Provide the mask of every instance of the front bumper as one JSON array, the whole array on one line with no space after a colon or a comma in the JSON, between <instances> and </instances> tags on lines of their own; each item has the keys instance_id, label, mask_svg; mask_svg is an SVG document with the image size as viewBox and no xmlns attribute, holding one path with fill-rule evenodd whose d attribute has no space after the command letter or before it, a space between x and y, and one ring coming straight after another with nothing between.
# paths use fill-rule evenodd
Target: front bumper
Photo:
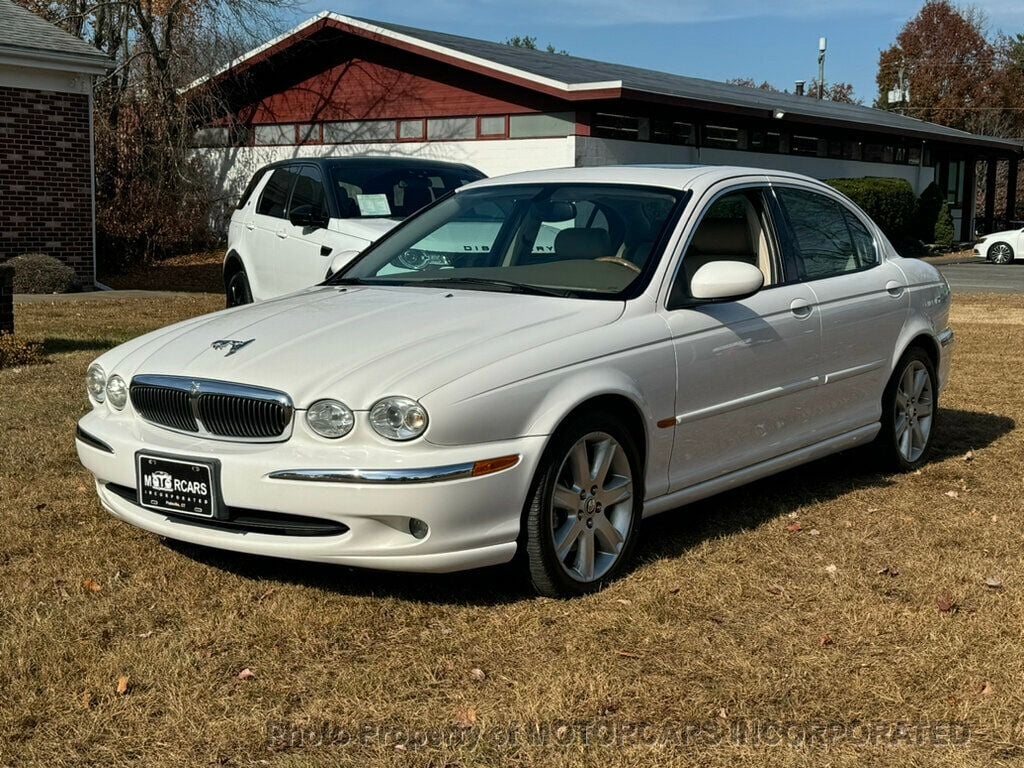
<instances>
[{"instance_id":1,"label":"front bumper","mask_svg":"<svg viewBox=\"0 0 1024 768\"><path fill-rule=\"evenodd\" d=\"M509 562L515 552L523 505L546 438L537 436L472 446L438 447L425 442L389 446L370 436L330 444L299 431L286 443L264 444L222 442L170 432L125 414L115 414L100 408L81 419L75 445L82 464L94 475L100 502L114 516L160 536L206 546L261 555L399 571L448 572ZM135 453L140 450L189 459L217 459L220 463L221 498L226 507L333 521L348 528L342 534L297 536L213 527L196 518L184 518L146 509L126 497L124 491L136 487ZM347 471L343 481L324 481L322 477L271 478L271 474L299 470L335 470L354 467L381 471L367 474L365 481ZM516 466L479 477L467 476L464 468L478 461L513 455L521 456ZM430 527L426 536L418 539L409 532L410 517L424 521Z\"/></svg>"}]
</instances>

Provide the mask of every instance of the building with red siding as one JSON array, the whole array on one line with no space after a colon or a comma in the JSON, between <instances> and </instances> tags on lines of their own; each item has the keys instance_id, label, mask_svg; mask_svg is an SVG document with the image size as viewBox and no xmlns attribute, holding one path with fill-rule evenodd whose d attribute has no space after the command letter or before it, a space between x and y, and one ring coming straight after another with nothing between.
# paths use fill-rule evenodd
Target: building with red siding
<instances>
[{"instance_id":1,"label":"building with red siding","mask_svg":"<svg viewBox=\"0 0 1024 768\"><path fill-rule=\"evenodd\" d=\"M95 279L95 229L92 109L92 79L109 68L109 59L91 46L8 0L0 0L0 262L25 252L42 252L60 259L74 268L82 285L92 286Z\"/></svg>"},{"instance_id":2,"label":"building with red siding","mask_svg":"<svg viewBox=\"0 0 1024 768\"><path fill-rule=\"evenodd\" d=\"M732 164L792 170L819 178L878 176L906 179L919 194L933 180L945 194L964 239L973 237L976 160L988 160L989 185L995 183L998 162L1009 163L1008 206L1012 215L1017 169L1024 147L1018 142L976 135L871 108L715 82L333 14L323 13L191 85L189 91L213 105L207 126L196 133L197 145L226 201L236 196L254 170L270 161L299 156L405 155L468 163L491 175L549 167L650 162ZM990 194L988 208L979 216L990 223L995 215Z\"/></svg>"}]
</instances>

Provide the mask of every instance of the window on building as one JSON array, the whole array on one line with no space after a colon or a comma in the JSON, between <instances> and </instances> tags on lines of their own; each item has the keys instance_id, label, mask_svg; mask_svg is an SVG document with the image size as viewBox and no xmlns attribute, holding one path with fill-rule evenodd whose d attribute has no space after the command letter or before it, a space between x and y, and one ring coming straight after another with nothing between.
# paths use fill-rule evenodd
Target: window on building
<instances>
[{"instance_id":1,"label":"window on building","mask_svg":"<svg viewBox=\"0 0 1024 768\"><path fill-rule=\"evenodd\" d=\"M597 137L635 141L639 139L641 118L625 115L605 113L594 113L590 132Z\"/></svg>"},{"instance_id":2,"label":"window on building","mask_svg":"<svg viewBox=\"0 0 1024 768\"><path fill-rule=\"evenodd\" d=\"M776 191L795 241L796 251L790 255L802 280L817 280L856 271L872 265L874 261L864 249L856 247L847 218L848 212L835 200L808 190L780 187Z\"/></svg>"},{"instance_id":3,"label":"window on building","mask_svg":"<svg viewBox=\"0 0 1024 768\"><path fill-rule=\"evenodd\" d=\"M781 146L781 134L777 132L758 130L753 130L749 132L748 145L748 149L752 151L771 153L776 153L780 152Z\"/></svg>"},{"instance_id":4,"label":"window on building","mask_svg":"<svg viewBox=\"0 0 1024 768\"><path fill-rule=\"evenodd\" d=\"M198 147L224 147L229 145L230 141L230 130L226 127L211 127L197 130L193 136L193 146Z\"/></svg>"},{"instance_id":5,"label":"window on building","mask_svg":"<svg viewBox=\"0 0 1024 768\"><path fill-rule=\"evenodd\" d=\"M423 140L425 136L424 120L404 120L399 122L399 139L406 140Z\"/></svg>"},{"instance_id":6,"label":"window on building","mask_svg":"<svg viewBox=\"0 0 1024 768\"><path fill-rule=\"evenodd\" d=\"M296 126L293 124L285 124L283 125L259 125L255 127L255 143L258 145L292 145L296 143Z\"/></svg>"},{"instance_id":7,"label":"window on building","mask_svg":"<svg viewBox=\"0 0 1024 768\"><path fill-rule=\"evenodd\" d=\"M301 124L297 126L298 140L300 144L309 143L321 143L321 124Z\"/></svg>"},{"instance_id":8,"label":"window on building","mask_svg":"<svg viewBox=\"0 0 1024 768\"><path fill-rule=\"evenodd\" d=\"M476 118L435 118L427 121L427 136L429 140L454 140L475 139L477 135Z\"/></svg>"},{"instance_id":9,"label":"window on building","mask_svg":"<svg viewBox=\"0 0 1024 768\"><path fill-rule=\"evenodd\" d=\"M499 116L484 116L479 118L479 136L484 137L505 137L507 128L507 119L505 115Z\"/></svg>"},{"instance_id":10,"label":"window on building","mask_svg":"<svg viewBox=\"0 0 1024 768\"><path fill-rule=\"evenodd\" d=\"M651 124L651 140L657 143L685 145L691 145L695 143L693 123L665 120L653 120Z\"/></svg>"},{"instance_id":11,"label":"window on building","mask_svg":"<svg viewBox=\"0 0 1024 768\"><path fill-rule=\"evenodd\" d=\"M514 138L527 138L560 137L573 135L575 131L575 114L570 112L564 113L512 115L509 121L509 137Z\"/></svg>"},{"instance_id":12,"label":"window on building","mask_svg":"<svg viewBox=\"0 0 1024 768\"><path fill-rule=\"evenodd\" d=\"M819 156L820 140L817 136L799 135L795 134L790 137L790 153L793 154L809 156Z\"/></svg>"},{"instance_id":13,"label":"window on building","mask_svg":"<svg viewBox=\"0 0 1024 768\"><path fill-rule=\"evenodd\" d=\"M702 145L709 147L714 147L726 149L740 149L740 142L741 134L740 129L732 127L713 125L707 125L704 129L704 134L702 138Z\"/></svg>"},{"instance_id":14,"label":"window on building","mask_svg":"<svg viewBox=\"0 0 1024 768\"><path fill-rule=\"evenodd\" d=\"M396 137L396 121L349 121L323 124L323 141L327 144L339 144L365 142L375 142L394 141Z\"/></svg>"}]
</instances>

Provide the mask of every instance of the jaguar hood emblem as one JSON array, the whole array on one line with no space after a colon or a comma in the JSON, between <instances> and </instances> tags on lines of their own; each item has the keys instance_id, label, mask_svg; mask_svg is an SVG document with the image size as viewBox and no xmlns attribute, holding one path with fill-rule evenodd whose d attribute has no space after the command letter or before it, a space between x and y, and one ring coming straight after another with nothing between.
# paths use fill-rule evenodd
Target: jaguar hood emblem
<instances>
[{"instance_id":1,"label":"jaguar hood emblem","mask_svg":"<svg viewBox=\"0 0 1024 768\"><path fill-rule=\"evenodd\" d=\"M240 350L254 341L255 339L243 340L245 341L227 339L214 341L211 346L214 350L221 351L226 350L225 357L233 355Z\"/></svg>"}]
</instances>

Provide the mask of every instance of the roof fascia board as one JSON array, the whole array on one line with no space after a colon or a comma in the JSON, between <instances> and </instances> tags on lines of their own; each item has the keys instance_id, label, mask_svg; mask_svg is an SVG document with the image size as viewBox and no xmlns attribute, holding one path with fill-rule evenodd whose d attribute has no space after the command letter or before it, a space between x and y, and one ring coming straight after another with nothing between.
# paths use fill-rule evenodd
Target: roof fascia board
<instances>
[{"instance_id":1,"label":"roof fascia board","mask_svg":"<svg viewBox=\"0 0 1024 768\"><path fill-rule=\"evenodd\" d=\"M113 67L113 62L103 54L92 55L20 48L0 45L0 64L29 67L95 75L101 75Z\"/></svg>"}]
</instances>

